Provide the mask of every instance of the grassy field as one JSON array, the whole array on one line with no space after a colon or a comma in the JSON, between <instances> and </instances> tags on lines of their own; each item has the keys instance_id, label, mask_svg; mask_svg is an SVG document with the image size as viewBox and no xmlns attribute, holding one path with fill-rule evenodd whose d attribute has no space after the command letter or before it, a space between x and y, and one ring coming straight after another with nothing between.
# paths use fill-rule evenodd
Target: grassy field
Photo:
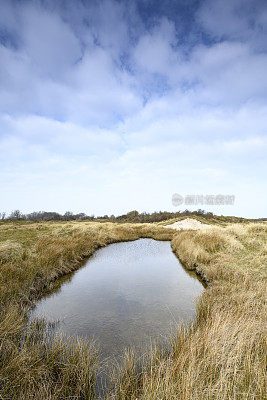
<instances>
[{"instance_id":1,"label":"grassy field","mask_svg":"<svg viewBox=\"0 0 267 400\"><path fill-rule=\"evenodd\" d=\"M158 348L154 348L142 368L136 361L133 352L125 353L124 366L114 372L113 382L106 396L107 399L219 399L261 399L265 398L264 386L266 349L264 339L265 304L266 250L267 223L256 223L215 225L207 231L176 231L154 224L126 224L75 222L53 223L21 223L1 223L0 226L0 377L0 399L94 399L94 388L99 366L97 347L83 340L74 341L58 336L52 339L48 336L45 321L27 325L27 314L36 299L59 277L79 267L82 259L91 255L97 249L113 242L133 240L143 237L150 237L159 240L170 240L174 252L187 269L197 269L209 284L198 305L197 316L194 324L180 328L172 339L172 350L169 354Z\"/></svg>"}]
</instances>

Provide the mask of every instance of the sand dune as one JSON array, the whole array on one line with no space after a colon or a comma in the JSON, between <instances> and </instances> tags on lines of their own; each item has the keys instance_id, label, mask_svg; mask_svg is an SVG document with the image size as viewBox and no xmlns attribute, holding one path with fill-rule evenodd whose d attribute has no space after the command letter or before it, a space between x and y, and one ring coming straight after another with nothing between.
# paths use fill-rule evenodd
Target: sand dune
<instances>
[{"instance_id":1,"label":"sand dune","mask_svg":"<svg viewBox=\"0 0 267 400\"><path fill-rule=\"evenodd\" d=\"M163 226L166 228L170 228L178 230L182 230L189 229L194 230L210 228L212 226L208 224L204 224L199 221L195 219L189 218L187 218L180 221L176 222L172 224L167 225Z\"/></svg>"}]
</instances>

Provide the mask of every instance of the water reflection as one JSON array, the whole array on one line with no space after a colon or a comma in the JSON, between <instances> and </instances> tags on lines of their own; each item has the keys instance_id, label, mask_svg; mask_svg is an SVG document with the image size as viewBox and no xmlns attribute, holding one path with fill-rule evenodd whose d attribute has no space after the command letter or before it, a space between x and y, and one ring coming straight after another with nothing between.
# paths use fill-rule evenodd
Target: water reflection
<instances>
[{"instance_id":1,"label":"water reflection","mask_svg":"<svg viewBox=\"0 0 267 400\"><path fill-rule=\"evenodd\" d=\"M186 321L194 316L195 310L195 300L204 288L195 275L184 270L171 250L169 242L161 242L150 239L140 239L133 242L126 242L114 244L99 250L77 271L57 281L51 293L45 295L38 303L31 316L44 316L50 321L60 320L56 329L70 335L76 335L96 339L100 345L104 356L117 355L121 354L124 348L134 346L137 351L143 351L152 340L159 339L163 342L180 320Z\"/></svg>"}]
</instances>

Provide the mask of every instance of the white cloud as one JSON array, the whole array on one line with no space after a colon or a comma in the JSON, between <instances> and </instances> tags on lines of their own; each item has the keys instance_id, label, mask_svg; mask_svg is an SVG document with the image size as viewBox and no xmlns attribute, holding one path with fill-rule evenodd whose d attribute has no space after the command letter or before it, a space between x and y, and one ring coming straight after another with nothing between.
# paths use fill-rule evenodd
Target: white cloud
<instances>
[{"instance_id":1,"label":"white cloud","mask_svg":"<svg viewBox=\"0 0 267 400\"><path fill-rule=\"evenodd\" d=\"M245 40L253 39L256 43L264 29L264 18L262 18L266 11L266 5L264 1L258 0L251 1L249 0L233 0L229 1L219 0L206 0L202 5L198 13L198 18L208 33L216 37L220 38L224 37L232 39Z\"/></svg>"},{"instance_id":2,"label":"white cloud","mask_svg":"<svg viewBox=\"0 0 267 400\"><path fill-rule=\"evenodd\" d=\"M175 29L173 23L164 18L163 18L158 25L154 26L152 31L148 32L141 36L133 52L133 58L135 65L149 73L156 73L166 75L168 75L173 67L178 61L176 52L172 48L176 43Z\"/></svg>"},{"instance_id":3,"label":"white cloud","mask_svg":"<svg viewBox=\"0 0 267 400\"><path fill-rule=\"evenodd\" d=\"M140 210L171 209L171 193L234 193L242 199L230 213L249 215L264 214L264 209L260 199L256 208L244 199L252 184L258 200L263 191L264 179L264 153L266 149L266 130L267 56L262 46L264 32L261 28L265 17L264 12L253 12L254 28L249 24L248 3L243 6L236 0L232 3L206 1L195 16L196 24L202 24L203 34L209 35L210 42L199 40L188 43L179 33L174 21L160 15L147 26L135 6L110 0L97 3L70 5L64 10L50 2L3 2L0 24L7 33L0 48L0 139L1 153L0 157L2 200L5 209L22 208L26 211L37 209L73 210L97 213L121 213L135 207Z\"/></svg>"}]
</instances>

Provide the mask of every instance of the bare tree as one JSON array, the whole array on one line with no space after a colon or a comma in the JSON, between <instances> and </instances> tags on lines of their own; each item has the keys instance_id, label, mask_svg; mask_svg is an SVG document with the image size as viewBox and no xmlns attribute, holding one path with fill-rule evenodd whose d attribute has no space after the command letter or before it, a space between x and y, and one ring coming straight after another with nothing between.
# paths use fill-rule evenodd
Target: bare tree
<instances>
[{"instance_id":1,"label":"bare tree","mask_svg":"<svg viewBox=\"0 0 267 400\"><path fill-rule=\"evenodd\" d=\"M13 211L12 211L9 217L10 219L14 220L18 220L22 218L23 216L21 212L19 211L21 210L15 210Z\"/></svg>"},{"instance_id":2,"label":"bare tree","mask_svg":"<svg viewBox=\"0 0 267 400\"><path fill-rule=\"evenodd\" d=\"M65 220L72 220L76 217L74 217L72 212L70 211L66 211L63 217Z\"/></svg>"}]
</instances>

